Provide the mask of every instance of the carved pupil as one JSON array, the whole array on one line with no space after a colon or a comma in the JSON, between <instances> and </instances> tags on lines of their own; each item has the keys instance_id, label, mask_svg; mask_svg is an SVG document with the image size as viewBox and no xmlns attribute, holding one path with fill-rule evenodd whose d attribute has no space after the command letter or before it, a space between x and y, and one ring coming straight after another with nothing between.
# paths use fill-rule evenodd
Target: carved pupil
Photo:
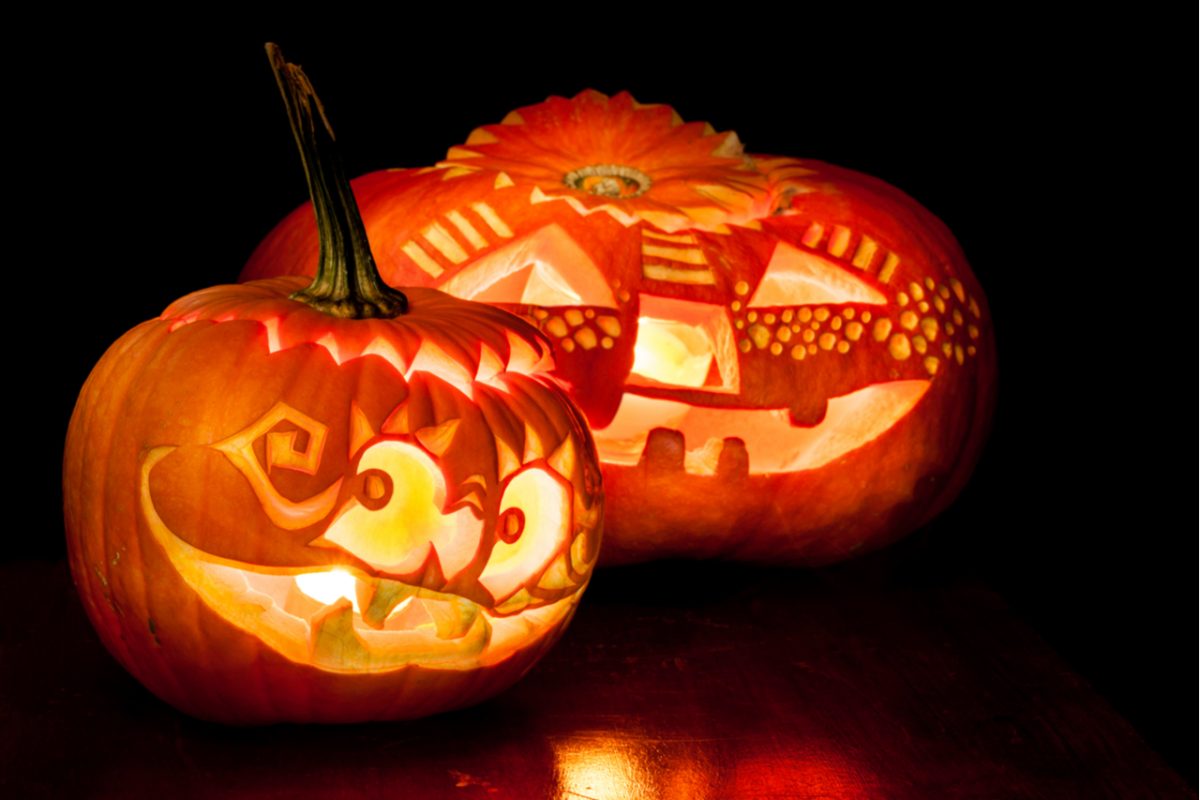
<instances>
[{"instance_id":1,"label":"carved pupil","mask_svg":"<svg viewBox=\"0 0 1200 800\"><path fill-rule=\"evenodd\" d=\"M523 511L518 508L510 508L501 514L498 526L498 536L501 541L507 544L513 544L520 538L525 526L525 517Z\"/></svg>"},{"instance_id":2,"label":"carved pupil","mask_svg":"<svg viewBox=\"0 0 1200 800\"><path fill-rule=\"evenodd\" d=\"M359 474L355 493L360 503L368 509L375 510L387 505L393 492L393 484L390 476L382 470L376 469L369 469Z\"/></svg>"}]
</instances>

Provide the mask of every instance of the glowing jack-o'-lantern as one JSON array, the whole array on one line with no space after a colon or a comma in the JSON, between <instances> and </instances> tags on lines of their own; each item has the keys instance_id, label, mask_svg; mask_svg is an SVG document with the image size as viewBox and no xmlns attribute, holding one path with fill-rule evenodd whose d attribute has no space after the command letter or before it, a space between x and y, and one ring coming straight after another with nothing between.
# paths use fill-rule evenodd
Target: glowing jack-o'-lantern
<instances>
[{"instance_id":1,"label":"glowing jack-o'-lantern","mask_svg":"<svg viewBox=\"0 0 1200 800\"><path fill-rule=\"evenodd\" d=\"M559 375L588 416L602 461L608 504L605 561L712 555L812 563L834 560L904 535L944 507L960 489L978 456L993 405L995 361L986 301L954 240L941 223L909 198L878 180L818 162L744 154L736 135L681 120L670 108L589 92L516 110L497 125L482 126L435 167L373 173L355 181L355 190L386 281L428 284L462 297L496 303L532 319L554 342ZM314 255L312 224L299 209L258 246L242 277L311 273Z\"/></svg>"},{"instance_id":2,"label":"glowing jack-o'-lantern","mask_svg":"<svg viewBox=\"0 0 1200 800\"><path fill-rule=\"evenodd\" d=\"M112 653L153 692L193 715L231 722L344 721L413 717L478 701L512 684L553 643L572 615L598 553L602 508L599 467L585 421L550 377L549 346L534 329L499 309L460 300L430 289L390 290L377 277L354 214L348 182L317 153L329 143L313 120L301 72L276 61L313 182L322 223L338 233L317 281L289 278L209 289L184 298L121 338L99 362L81 393L68 434L64 472L66 522L72 570L92 620Z\"/></svg>"}]
</instances>

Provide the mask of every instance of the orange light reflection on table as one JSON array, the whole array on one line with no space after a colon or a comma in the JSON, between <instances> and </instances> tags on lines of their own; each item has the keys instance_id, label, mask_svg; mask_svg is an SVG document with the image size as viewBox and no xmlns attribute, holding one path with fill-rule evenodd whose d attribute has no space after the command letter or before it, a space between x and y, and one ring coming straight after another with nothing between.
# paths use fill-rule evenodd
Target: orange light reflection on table
<instances>
[{"instance_id":1,"label":"orange light reflection on table","mask_svg":"<svg viewBox=\"0 0 1200 800\"><path fill-rule=\"evenodd\" d=\"M846 756L800 741L780 739L747 731L746 735L707 739L686 737L662 739L637 736L615 737L599 732L577 735L554 745L557 796L563 800L634 800L639 797L660 800L702 800L729 797L795 797L846 800L881 796L885 788L870 771Z\"/></svg>"}]
</instances>

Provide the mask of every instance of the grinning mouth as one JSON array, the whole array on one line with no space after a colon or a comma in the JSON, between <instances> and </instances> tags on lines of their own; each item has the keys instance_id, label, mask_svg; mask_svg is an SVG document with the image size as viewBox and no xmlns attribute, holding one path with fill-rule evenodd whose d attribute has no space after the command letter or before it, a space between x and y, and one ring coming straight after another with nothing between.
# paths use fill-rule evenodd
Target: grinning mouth
<instances>
[{"instance_id":1,"label":"grinning mouth","mask_svg":"<svg viewBox=\"0 0 1200 800\"><path fill-rule=\"evenodd\" d=\"M635 465L655 447L656 429L673 430L683 434L685 444L684 471L696 475L714 475L724 448L730 438L740 439L749 458L749 474L789 472L818 468L864 445L886 432L914 408L931 384L925 379L882 382L829 400L825 417L813 427L794 426L788 409L734 409L697 406L675 400L625 393L614 419L605 429L593 431L601 461L624 465Z\"/></svg>"},{"instance_id":2,"label":"grinning mouth","mask_svg":"<svg viewBox=\"0 0 1200 800\"><path fill-rule=\"evenodd\" d=\"M338 672L388 671L413 664L430 665L446 669L471 669L497 662L556 628L578 602L579 593L508 616L497 616L470 599L371 575L351 567L263 571L253 565L224 559L195 548L172 533L156 511L148 480L155 465L176 448L167 446L148 451L142 463L140 493L142 510L152 535L186 583L211 610L291 660Z\"/></svg>"}]
</instances>

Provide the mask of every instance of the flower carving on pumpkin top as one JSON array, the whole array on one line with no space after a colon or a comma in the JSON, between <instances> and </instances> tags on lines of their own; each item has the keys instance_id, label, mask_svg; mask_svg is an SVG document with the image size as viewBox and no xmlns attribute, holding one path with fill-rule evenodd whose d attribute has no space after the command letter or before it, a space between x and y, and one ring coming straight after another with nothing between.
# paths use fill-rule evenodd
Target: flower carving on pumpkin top
<instances>
[{"instance_id":1,"label":"flower carving on pumpkin top","mask_svg":"<svg viewBox=\"0 0 1200 800\"><path fill-rule=\"evenodd\" d=\"M500 124L477 127L463 145L450 148L446 158L435 167L450 178L487 169L503 175L497 185L529 187L531 203L563 201L581 215L605 212L627 227L644 220L664 231L696 229L725 233L730 225L747 225L772 214L783 191L752 157L745 154L735 132L717 132L706 122L684 122L670 106L641 104L625 91L612 97L590 90L569 99L558 97L509 113Z\"/></svg>"}]
</instances>

